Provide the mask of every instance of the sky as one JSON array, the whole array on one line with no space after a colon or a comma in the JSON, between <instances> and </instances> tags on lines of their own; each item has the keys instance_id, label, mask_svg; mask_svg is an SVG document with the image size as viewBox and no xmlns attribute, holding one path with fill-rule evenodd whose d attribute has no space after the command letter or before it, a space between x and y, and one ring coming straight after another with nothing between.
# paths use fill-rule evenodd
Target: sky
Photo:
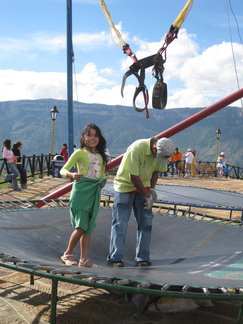
<instances>
[{"instance_id":1,"label":"sky","mask_svg":"<svg viewBox=\"0 0 243 324\"><path fill-rule=\"evenodd\" d=\"M243 87L243 0L194 0L193 6L179 31L178 37L167 48L163 77L168 89L167 108L206 107L222 99ZM1 0L0 22L0 101L49 98L66 100L67 94L66 5L66 0ZM121 48L113 43L120 44L115 34L111 40L110 26L102 11L98 0L72 0L72 37L74 54L73 71L73 100L88 103L132 106L133 95L138 81L133 74L127 79L123 98L121 94L121 83L124 74L133 63L132 59L124 54ZM164 43L165 36L171 25L186 3L186 0L105 0L106 5L111 15L112 20L121 34L124 41L128 44L138 60L157 53ZM145 82L149 92L149 107L152 107L152 91L156 80L152 74L152 68L147 68ZM142 96L138 96L137 106L142 108L144 105ZM238 100L231 105L242 107L242 101Z\"/></svg>"}]
</instances>

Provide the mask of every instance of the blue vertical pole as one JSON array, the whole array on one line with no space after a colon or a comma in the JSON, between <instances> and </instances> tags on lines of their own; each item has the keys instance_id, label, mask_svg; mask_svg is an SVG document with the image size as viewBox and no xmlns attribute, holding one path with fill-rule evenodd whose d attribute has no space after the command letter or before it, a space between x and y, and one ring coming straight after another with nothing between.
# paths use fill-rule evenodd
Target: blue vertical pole
<instances>
[{"instance_id":1,"label":"blue vertical pole","mask_svg":"<svg viewBox=\"0 0 243 324\"><path fill-rule=\"evenodd\" d=\"M73 139L73 88L72 67L74 56L72 42L72 0L67 0L66 5L67 3L67 95L68 117L68 145L69 157L72 153L73 151L74 140Z\"/></svg>"}]
</instances>

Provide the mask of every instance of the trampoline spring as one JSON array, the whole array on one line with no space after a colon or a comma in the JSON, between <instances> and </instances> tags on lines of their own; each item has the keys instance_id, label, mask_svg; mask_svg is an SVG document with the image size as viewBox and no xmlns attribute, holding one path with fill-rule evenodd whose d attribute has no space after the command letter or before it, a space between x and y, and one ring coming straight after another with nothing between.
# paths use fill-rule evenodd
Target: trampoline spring
<instances>
[{"instance_id":1,"label":"trampoline spring","mask_svg":"<svg viewBox=\"0 0 243 324\"><path fill-rule=\"evenodd\" d=\"M239 294L243 294L243 288L239 288L237 289L239 293Z\"/></svg>"},{"instance_id":2,"label":"trampoline spring","mask_svg":"<svg viewBox=\"0 0 243 324\"><path fill-rule=\"evenodd\" d=\"M66 207L67 205L64 201L60 199L59 202L63 207Z\"/></svg>"},{"instance_id":3,"label":"trampoline spring","mask_svg":"<svg viewBox=\"0 0 243 324\"><path fill-rule=\"evenodd\" d=\"M58 274L62 275L69 274L76 274L81 272L79 271L77 271L69 269L54 269L49 271L53 274L57 274L58 276Z\"/></svg>"},{"instance_id":4,"label":"trampoline spring","mask_svg":"<svg viewBox=\"0 0 243 324\"><path fill-rule=\"evenodd\" d=\"M202 221L205 217L209 217L208 216L207 214L203 214L201 217Z\"/></svg>"},{"instance_id":5,"label":"trampoline spring","mask_svg":"<svg viewBox=\"0 0 243 324\"><path fill-rule=\"evenodd\" d=\"M56 270L56 267L45 265L35 265L33 268L33 269L43 271L49 272L49 273L54 270Z\"/></svg>"},{"instance_id":6,"label":"trampoline spring","mask_svg":"<svg viewBox=\"0 0 243 324\"><path fill-rule=\"evenodd\" d=\"M94 283L98 282L101 283L111 283L111 278L109 277L102 276L99 276L92 278L91 282Z\"/></svg>"},{"instance_id":7,"label":"trampoline spring","mask_svg":"<svg viewBox=\"0 0 243 324\"><path fill-rule=\"evenodd\" d=\"M188 291L190 288L190 286L186 285L185 284L182 288L182 292L184 293L188 292Z\"/></svg>"},{"instance_id":8,"label":"trampoline spring","mask_svg":"<svg viewBox=\"0 0 243 324\"><path fill-rule=\"evenodd\" d=\"M163 207L159 206L157 212L157 213L161 213L160 212L162 208Z\"/></svg>"},{"instance_id":9,"label":"trampoline spring","mask_svg":"<svg viewBox=\"0 0 243 324\"><path fill-rule=\"evenodd\" d=\"M180 211L182 212L182 216L186 216L187 215L187 211L185 210Z\"/></svg>"},{"instance_id":10,"label":"trampoline spring","mask_svg":"<svg viewBox=\"0 0 243 324\"><path fill-rule=\"evenodd\" d=\"M170 288L170 284L166 284L161 287L161 291L166 291Z\"/></svg>"},{"instance_id":11,"label":"trampoline spring","mask_svg":"<svg viewBox=\"0 0 243 324\"><path fill-rule=\"evenodd\" d=\"M12 206L13 207L20 208L19 203L11 202Z\"/></svg>"},{"instance_id":12,"label":"trampoline spring","mask_svg":"<svg viewBox=\"0 0 243 324\"><path fill-rule=\"evenodd\" d=\"M117 279L119 280L114 280L113 283L113 285L118 285L122 286L129 285L130 284L130 280L122 279L124 280L121 279Z\"/></svg>"},{"instance_id":13,"label":"trampoline spring","mask_svg":"<svg viewBox=\"0 0 243 324\"><path fill-rule=\"evenodd\" d=\"M224 287L223 287L218 288L225 294L229 294L228 290Z\"/></svg>"},{"instance_id":14,"label":"trampoline spring","mask_svg":"<svg viewBox=\"0 0 243 324\"><path fill-rule=\"evenodd\" d=\"M57 201L53 199L51 201L54 205L58 206L59 204L59 202L60 200Z\"/></svg>"},{"instance_id":15,"label":"trampoline spring","mask_svg":"<svg viewBox=\"0 0 243 324\"><path fill-rule=\"evenodd\" d=\"M171 213L170 212L170 211L174 211L174 209L170 207L168 207L168 209L166 213L167 214Z\"/></svg>"},{"instance_id":16,"label":"trampoline spring","mask_svg":"<svg viewBox=\"0 0 243 324\"><path fill-rule=\"evenodd\" d=\"M151 283L147 282L143 283L139 283L137 286L138 290L139 289L149 288L151 285Z\"/></svg>"},{"instance_id":17,"label":"trampoline spring","mask_svg":"<svg viewBox=\"0 0 243 324\"><path fill-rule=\"evenodd\" d=\"M44 200L41 201L47 205L47 206L52 207L52 206L48 201Z\"/></svg>"},{"instance_id":18,"label":"trampoline spring","mask_svg":"<svg viewBox=\"0 0 243 324\"><path fill-rule=\"evenodd\" d=\"M6 257L5 259L4 257L2 261L5 262L13 262L16 266L17 263L21 261L21 260L15 257Z\"/></svg>"},{"instance_id":19,"label":"trampoline spring","mask_svg":"<svg viewBox=\"0 0 243 324\"><path fill-rule=\"evenodd\" d=\"M0 253L0 258L3 259L9 257L9 255L4 253Z\"/></svg>"},{"instance_id":20,"label":"trampoline spring","mask_svg":"<svg viewBox=\"0 0 243 324\"><path fill-rule=\"evenodd\" d=\"M209 295L210 292L209 291L207 287L203 287L202 289L204 293L204 294Z\"/></svg>"},{"instance_id":21,"label":"trampoline spring","mask_svg":"<svg viewBox=\"0 0 243 324\"><path fill-rule=\"evenodd\" d=\"M25 262L21 263L18 263L18 267L21 267L25 268L32 269L37 266L36 265L36 264Z\"/></svg>"},{"instance_id":22,"label":"trampoline spring","mask_svg":"<svg viewBox=\"0 0 243 324\"><path fill-rule=\"evenodd\" d=\"M90 275L88 274L76 274L72 276L73 278L78 279L85 279L90 278Z\"/></svg>"}]
</instances>

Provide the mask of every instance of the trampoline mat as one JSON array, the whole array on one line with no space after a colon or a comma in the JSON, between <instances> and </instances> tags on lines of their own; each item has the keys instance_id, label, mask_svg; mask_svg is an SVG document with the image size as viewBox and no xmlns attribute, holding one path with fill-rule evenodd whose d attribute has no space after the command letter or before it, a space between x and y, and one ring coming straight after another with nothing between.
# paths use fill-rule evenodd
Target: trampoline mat
<instances>
[{"instance_id":1,"label":"trampoline mat","mask_svg":"<svg viewBox=\"0 0 243 324\"><path fill-rule=\"evenodd\" d=\"M243 287L243 251L242 228L228 225L162 214L154 214L151 248L151 267L145 268L134 267L134 262L136 238L136 224L133 214L129 223L123 260L125 264L124 268L111 268L106 266L106 259L109 247L111 220L111 208L100 208L97 220L97 226L92 235L89 256L92 261L102 266L102 269L95 269L85 268L85 272L106 276L146 281L152 283L173 284L203 287ZM0 253L8 254L27 261L31 261L47 265L61 266L60 257L65 250L72 230L70 224L68 208L52 208L48 209L32 209L0 212ZM79 246L77 246L74 255L78 260L79 254Z\"/></svg>"},{"instance_id":2,"label":"trampoline mat","mask_svg":"<svg viewBox=\"0 0 243 324\"><path fill-rule=\"evenodd\" d=\"M243 208L243 195L239 193L220 190L211 189L194 187L173 185L169 185L157 184L155 188L158 196L158 201L167 203L178 204L202 206L210 206L214 207L219 206L230 208ZM112 194L114 195L115 191L114 190L113 183L108 182L104 188L103 193Z\"/></svg>"}]
</instances>

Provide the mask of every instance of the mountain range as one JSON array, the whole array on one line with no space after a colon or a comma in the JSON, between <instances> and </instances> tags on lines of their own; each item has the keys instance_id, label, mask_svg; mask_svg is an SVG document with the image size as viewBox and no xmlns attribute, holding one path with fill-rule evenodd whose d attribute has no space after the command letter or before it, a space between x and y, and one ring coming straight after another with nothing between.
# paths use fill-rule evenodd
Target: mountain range
<instances>
[{"instance_id":1,"label":"mountain range","mask_svg":"<svg viewBox=\"0 0 243 324\"><path fill-rule=\"evenodd\" d=\"M150 119L145 119L145 113L136 112L132 107L122 106L111 106L99 104L90 104L74 102L73 107L74 133L74 143L79 148L80 137L83 127L89 122L95 123L100 127L107 142L107 146L113 158L125 152L126 148L135 140L142 138L149 138L162 132L200 111L206 107L196 108L178 108L161 110L149 109ZM54 152L59 153L63 143L68 143L68 110L66 100L46 99L39 100L25 100L0 102L1 125L0 136L1 141L7 138L11 139L12 143L20 140L23 144L22 154L30 155L50 154L52 124L50 111L55 104L59 112L55 125L55 129ZM219 141L219 152L224 151L227 158L227 163L242 167L243 151L243 112L241 108L233 107L226 107L212 115L171 137L175 145L183 153L189 148L196 149L196 156L198 161L215 161L216 153L216 132L219 128L221 132L221 137Z\"/></svg>"}]
</instances>

